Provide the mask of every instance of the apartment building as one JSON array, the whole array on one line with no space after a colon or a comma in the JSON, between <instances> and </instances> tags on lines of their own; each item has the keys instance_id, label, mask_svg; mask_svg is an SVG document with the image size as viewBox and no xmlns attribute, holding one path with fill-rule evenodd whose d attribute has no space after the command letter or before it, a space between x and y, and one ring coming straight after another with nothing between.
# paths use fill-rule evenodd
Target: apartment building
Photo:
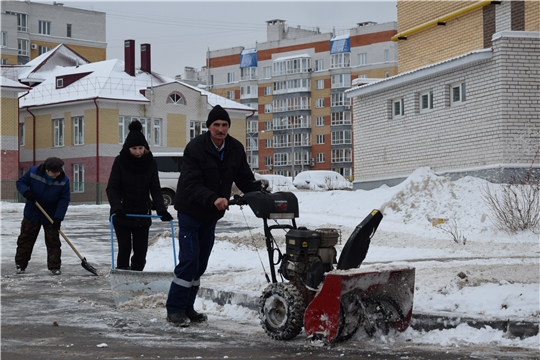
<instances>
[{"instance_id":1,"label":"apartment building","mask_svg":"<svg viewBox=\"0 0 540 360\"><path fill-rule=\"evenodd\" d=\"M299 172L305 170L335 170L350 179L353 175L353 147L351 101L345 97L345 90L349 89L354 78L386 78L397 74L397 44L390 39L397 33L397 24L393 22L379 24L372 22L359 23L355 27L341 33L322 33L317 29L311 30L288 26L285 20L276 19L267 21L267 41L258 43L252 47L236 47L208 51L206 69L207 83L209 91L259 110L254 116L247 119L246 136L248 159L252 168L261 173L271 173L294 177Z\"/></svg>"},{"instance_id":2,"label":"apartment building","mask_svg":"<svg viewBox=\"0 0 540 360\"><path fill-rule=\"evenodd\" d=\"M68 46L90 62L106 60L106 14L102 12L66 7L61 3L54 1L52 5L27 1L1 1L1 28L0 49L1 55L0 60L2 65L19 65L24 64L61 44Z\"/></svg>"}]
</instances>

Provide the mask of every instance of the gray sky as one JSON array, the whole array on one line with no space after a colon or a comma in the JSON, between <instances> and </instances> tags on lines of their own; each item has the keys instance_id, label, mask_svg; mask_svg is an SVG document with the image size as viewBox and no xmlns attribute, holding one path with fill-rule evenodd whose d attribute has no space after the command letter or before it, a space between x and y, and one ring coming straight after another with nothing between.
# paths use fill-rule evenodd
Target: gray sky
<instances>
[{"instance_id":1,"label":"gray sky","mask_svg":"<svg viewBox=\"0 0 540 360\"><path fill-rule=\"evenodd\" d=\"M134 38L137 50L142 43L150 43L152 51L152 70L167 76L183 75L185 65L199 69L205 65L206 51L222 49L236 46L253 47L257 42L266 42L266 20L282 19L291 27L300 25L303 29L314 29L319 26L321 32L342 31L355 27L358 22L373 21L381 23L397 20L396 1L274 1L270 2L254 1L176 1L160 2L138 1L89 1L62 1L65 6L107 12L107 59L124 59L123 40ZM136 56L136 66L139 67L139 56Z\"/></svg>"}]
</instances>

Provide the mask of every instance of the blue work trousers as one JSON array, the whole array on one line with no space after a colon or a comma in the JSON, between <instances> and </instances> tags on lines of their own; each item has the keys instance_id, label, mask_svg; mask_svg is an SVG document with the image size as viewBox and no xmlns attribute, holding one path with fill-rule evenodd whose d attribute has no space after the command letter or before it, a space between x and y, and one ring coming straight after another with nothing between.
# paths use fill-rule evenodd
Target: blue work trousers
<instances>
[{"instance_id":1,"label":"blue work trousers","mask_svg":"<svg viewBox=\"0 0 540 360\"><path fill-rule=\"evenodd\" d=\"M168 314L185 312L187 310L192 310L200 284L200 278L206 270L215 239L215 229L217 221L207 222L201 221L183 213L178 213L179 239L179 262L174 271L175 276L171 284L166 305Z\"/></svg>"}]
</instances>

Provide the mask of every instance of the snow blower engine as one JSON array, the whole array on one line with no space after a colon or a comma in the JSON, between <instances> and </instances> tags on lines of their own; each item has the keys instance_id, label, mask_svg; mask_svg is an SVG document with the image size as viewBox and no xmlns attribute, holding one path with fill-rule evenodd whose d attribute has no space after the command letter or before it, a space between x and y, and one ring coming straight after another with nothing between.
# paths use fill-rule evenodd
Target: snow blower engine
<instances>
[{"instance_id":1,"label":"snow blower engine","mask_svg":"<svg viewBox=\"0 0 540 360\"><path fill-rule=\"evenodd\" d=\"M266 245L270 267L271 278L266 274L269 284L262 293L259 302L259 315L262 327L271 338L278 340L288 340L297 336L303 327L310 341L320 341L328 345L347 340L362 326L370 337L380 330L387 334L391 328L402 332L408 327L412 314L414 286L414 268L408 268L388 266L382 270L361 271L359 268L367 253L371 239L383 217L380 211L374 210L357 226L343 247L338 261L336 248L340 235L338 229L322 228L313 230L296 226L296 219L299 215L297 198L292 192L280 192L272 193L265 190L233 196L228 205L248 205L257 217L263 219ZM282 253L272 234L275 229L285 229L285 253ZM279 220L289 220L288 224L278 223ZM268 220L273 220L276 224L269 225Z\"/></svg>"}]
</instances>

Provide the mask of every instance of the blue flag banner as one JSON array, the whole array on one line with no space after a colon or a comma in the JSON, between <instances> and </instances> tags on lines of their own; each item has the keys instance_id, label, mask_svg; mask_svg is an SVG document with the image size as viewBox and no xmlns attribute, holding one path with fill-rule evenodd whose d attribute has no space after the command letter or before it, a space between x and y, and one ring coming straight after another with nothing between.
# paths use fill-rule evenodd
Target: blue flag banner
<instances>
[{"instance_id":1,"label":"blue flag banner","mask_svg":"<svg viewBox=\"0 0 540 360\"><path fill-rule=\"evenodd\" d=\"M257 56L257 52L256 49L245 49L241 52L240 57L240 68L258 67L257 66L258 60Z\"/></svg>"},{"instance_id":2,"label":"blue flag banner","mask_svg":"<svg viewBox=\"0 0 540 360\"><path fill-rule=\"evenodd\" d=\"M331 43L330 52L332 54L341 53L345 53L350 52L350 38L348 33L347 35L343 35L337 36L331 39Z\"/></svg>"}]
</instances>

